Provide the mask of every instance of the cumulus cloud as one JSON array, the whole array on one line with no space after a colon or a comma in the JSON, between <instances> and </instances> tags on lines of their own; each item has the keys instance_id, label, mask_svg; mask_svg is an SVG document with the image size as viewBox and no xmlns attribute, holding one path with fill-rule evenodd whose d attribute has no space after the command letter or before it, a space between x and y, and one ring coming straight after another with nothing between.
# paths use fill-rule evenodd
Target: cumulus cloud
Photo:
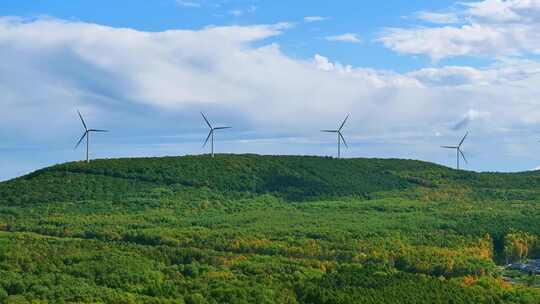
<instances>
[{"instance_id":1,"label":"cumulus cloud","mask_svg":"<svg viewBox=\"0 0 540 304\"><path fill-rule=\"evenodd\" d=\"M472 122L480 119L484 119L490 116L490 113L486 112L481 112L474 109L470 109L459 122L458 122L451 128L454 130L461 130L468 127L471 123Z\"/></svg>"},{"instance_id":2,"label":"cumulus cloud","mask_svg":"<svg viewBox=\"0 0 540 304\"><path fill-rule=\"evenodd\" d=\"M415 14L416 18L427 22L439 24L449 24L456 23L460 22L460 19L458 15L454 13L442 13L432 12L420 11Z\"/></svg>"},{"instance_id":3,"label":"cumulus cloud","mask_svg":"<svg viewBox=\"0 0 540 304\"><path fill-rule=\"evenodd\" d=\"M436 61L447 57L465 56L492 57L515 56L527 54L540 54L540 35L537 30L540 25L540 2L528 0L486 0L477 2L464 3L464 8L458 13L466 24L454 26L399 28L389 28L382 32L378 40L382 42L385 46L401 54L427 55ZM422 12L420 16L424 19L444 19L449 16L440 15L436 13Z\"/></svg>"},{"instance_id":4,"label":"cumulus cloud","mask_svg":"<svg viewBox=\"0 0 540 304\"><path fill-rule=\"evenodd\" d=\"M449 86L472 85L479 85L486 84L494 75L489 71L482 71L472 67L454 66L448 66L440 68L425 68L408 73L408 75L417 79L423 83L430 86Z\"/></svg>"},{"instance_id":5,"label":"cumulus cloud","mask_svg":"<svg viewBox=\"0 0 540 304\"><path fill-rule=\"evenodd\" d=\"M278 45L265 40L285 33L291 25L287 23L265 25L208 27L197 30L171 30L160 32L147 32L126 28L117 28L89 23L50 19L24 20L16 18L1 18L0 23L0 136L6 142L50 142L71 148L81 128L74 109L80 109L92 125L113 130L110 136L127 145L140 136L155 138L155 134L181 134L186 142L197 141L195 146L200 147L198 132L206 131L197 114L202 109L216 122L234 126L236 135L246 142L260 137L259 130L271 130L282 137L305 137L322 127L321 121L340 121L345 113L353 113L347 131L351 139L351 146L379 136L387 141L391 138L406 139L407 144L420 143L438 134L437 140L445 141L456 121L467 119L474 122L475 134L492 133L498 130L540 123L540 104L537 98L540 94L540 64L534 61L516 60L501 61L483 69L453 66L412 71L403 74L342 64L318 53L309 59L296 59L284 54ZM304 150L285 150L297 153L318 153L323 147L312 145ZM133 146L126 146L105 155L127 156L117 151L132 151ZM266 145L263 153L283 153L283 145L269 151ZM237 151L234 144L231 137L228 150ZM248 145L242 145L242 151L252 151ZM146 145L146 141L137 145L137 150Z\"/></svg>"},{"instance_id":6,"label":"cumulus cloud","mask_svg":"<svg viewBox=\"0 0 540 304\"><path fill-rule=\"evenodd\" d=\"M351 33L344 33L346 34L342 34L333 36L329 36L325 37L326 40L331 41L341 42L356 43L360 43L361 41L357 34Z\"/></svg>"},{"instance_id":7,"label":"cumulus cloud","mask_svg":"<svg viewBox=\"0 0 540 304\"><path fill-rule=\"evenodd\" d=\"M90 114L108 106L140 105L175 111L207 106L226 107L238 110L239 115L255 123L284 125L294 123L297 111L307 114L305 119L312 124L326 114L341 116L342 112L357 109L379 110L380 115L393 115L385 112L387 107L404 110L390 124L398 124L421 115L428 121L442 118L447 121L455 120L471 108L470 102L457 102L466 94L476 99L475 103L490 102L492 106L506 106L511 99L514 107L521 103L532 107L537 93L540 65L529 62L507 62L484 69L465 67L446 67L435 69L423 69L404 74L343 65L317 53L311 61L292 59L281 52L279 45L260 43L264 39L278 35L291 26L287 23L268 25L209 27L198 30L173 30L155 33L52 19L41 19L29 22L18 19L3 19L0 23L0 55L11 60L2 60L2 103L21 112L28 110L43 111L41 104L46 104L57 114L66 105L86 107ZM20 119L26 116L4 113L2 121ZM516 100L509 96L521 90L516 96L527 97ZM447 102L455 102L453 109L447 110ZM450 91L445 88L457 86L459 90Z\"/></svg>"},{"instance_id":8,"label":"cumulus cloud","mask_svg":"<svg viewBox=\"0 0 540 304\"><path fill-rule=\"evenodd\" d=\"M318 68L325 71L330 71L334 70L335 67L333 63L329 61L329 59L325 57L318 54L317 53L314 57L314 62L317 67Z\"/></svg>"},{"instance_id":9,"label":"cumulus cloud","mask_svg":"<svg viewBox=\"0 0 540 304\"><path fill-rule=\"evenodd\" d=\"M255 47L253 43L277 35L290 26L286 23L271 25L208 27L197 31L176 30L154 33L53 19L26 21L18 19L1 19L0 24L0 55L11 60L2 60L2 106L13 111L0 113L2 124L21 124L30 117L59 115L63 118L71 116L75 107L80 107L91 116L110 107L139 106L176 111L191 110L204 107L227 108L251 122L283 126L294 122L298 112L303 112L311 123L324 115L341 114L361 100L373 106L378 98L367 97L387 87L389 92L401 86L415 85L402 76L361 70L350 71L348 76L322 72L313 62L295 60L285 56L274 43ZM341 107L328 107L328 100L334 99L337 93ZM65 127L62 119L56 119L58 129ZM29 122L27 131L33 130L33 124Z\"/></svg>"},{"instance_id":10,"label":"cumulus cloud","mask_svg":"<svg viewBox=\"0 0 540 304\"><path fill-rule=\"evenodd\" d=\"M429 55L433 60L437 61L444 58L460 56L505 56L518 55L525 51L536 52L540 44L540 40L537 36L533 27L512 27L504 28L474 23L469 25L464 25L460 27L453 27L402 29L398 28L388 29L383 33L379 40L383 42L385 46L399 53L417 55Z\"/></svg>"},{"instance_id":11,"label":"cumulus cloud","mask_svg":"<svg viewBox=\"0 0 540 304\"><path fill-rule=\"evenodd\" d=\"M407 73L407 75L416 79L429 86L443 86L447 87L464 86L495 86L499 84L511 85L520 81L534 79L540 72L540 66L537 62L529 60L502 60L495 64L481 69L467 66L447 66L436 68L425 68Z\"/></svg>"},{"instance_id":12,"label":"cumulus cloud","mask_svg":"<svg viewBox=\"0 0 540 304\"><path fill-rule=\"evenodd\" d=\"M329 19L328 17L316 16L306 16L305 18L304 16L304 21L307 22L317 22L324 21Z\"/></svg>"},{"instance_id":13,"label":"cumulus cloud","mask_svg":"<svg viewBox=\"0 0 540 304\"><path fill-rule=\"evenodd\" d=\"M538 17L540 17L540 2L536 0L485 0L478 2L464 3L462 4L469 8L465 11L465 14L483 21L492 22L503 22L534 23L538 22Z\"/></svg>"}]
</instances>

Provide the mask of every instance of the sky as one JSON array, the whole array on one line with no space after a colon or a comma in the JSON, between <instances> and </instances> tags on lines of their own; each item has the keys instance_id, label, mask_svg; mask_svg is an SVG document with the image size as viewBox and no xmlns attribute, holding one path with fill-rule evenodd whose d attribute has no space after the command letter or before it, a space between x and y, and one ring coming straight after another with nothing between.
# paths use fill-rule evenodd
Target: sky
<instances>
[{"instance_id":1,"label":"sky","mask_svg":"<svg viewBox=\"0 0 540 304\"><path fill-rule=\"evenodd\" d=\"M418 159L454 167L456 154L439 146L457 144L466 132L471 133L462 147L469 162L463 166L466 170L507 172L535 170L540 164L540 0L337 1L195 0L79 0L3 0L0 9L0 180L7 180L49 165L84 159L84 147L73 149L84 130L76 113L79 109L90 128L109 129L109 133L92 135L91 158L109 158L199 154L208 153L208 147L202 147L209 130L199 114L202 110L215 126L227 125L233 128L216 133L216 153L336 155L336 137L319 130L337 128L349 113L350 118L342 131L350 147L342 150L343 157L368 157Z\"/></svg>"}]
</instances>

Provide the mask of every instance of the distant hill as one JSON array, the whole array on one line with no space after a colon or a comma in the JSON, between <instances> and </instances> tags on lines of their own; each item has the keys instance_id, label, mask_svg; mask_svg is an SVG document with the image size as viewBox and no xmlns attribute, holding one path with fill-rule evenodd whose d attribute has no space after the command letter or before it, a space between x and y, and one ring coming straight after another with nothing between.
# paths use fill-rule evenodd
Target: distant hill
<instances>
[{"instance_id":1,"label":"distant hill","mask_svg":"<svg viewBox=\"0 0 540 304\"><path fill-rule=\"evenodd\" d=\"M206 188L225 193L240 193L244 192L269 193L294 201L349 196L368 198L379 192L409 189L416 186L435 187L449 184L475 187L476 191L483 192L487 195L494 191L509 189L537 189L540 185L540 172L508 173L478 173L454 170L446 167L422 161L395 159L368 159L364 158L344 159L308 156L279 156L237 155L222 154L213 159L207 156L194 156L146 158L101 159L92 161L88 164L84 162L74 162L49 167L19 178L0 183L0 204L10 205L33 204L54 201L63 201L110 198L135 195L142 192L147 192L160 186L173 187Z\"/></svg>"}]
</instances>

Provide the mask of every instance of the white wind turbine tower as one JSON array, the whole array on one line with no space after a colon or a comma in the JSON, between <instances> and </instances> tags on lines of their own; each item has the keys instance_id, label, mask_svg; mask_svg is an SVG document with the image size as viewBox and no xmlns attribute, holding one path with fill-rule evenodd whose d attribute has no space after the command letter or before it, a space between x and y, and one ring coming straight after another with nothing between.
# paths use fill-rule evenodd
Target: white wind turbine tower
<instances>
[{"instance_id":1,"label":"white wind turbine tower","mask_svg":"<svg viewBox=\"0 0 540 304\"><path fill-rule=\"evenodd\" d=\"M469 132L467 132L463 138L461 140L457 146L440 146L443 148L450 149L454 149L456 150L457 164L457 170L460 170L460 156L466 162L464 163L468 163L468 162L461 148L465 140L469 134Z\"/></svg>"},{"instance_id":2,"label":"white wind turbine tower","mask_svg":"<svg viewBox=\"0 0 540 304\"><path fill-rule=\"evenodd\" d=\"M340 126L337 130L321 130L321 132L334 133L338 134L337 135L338 147L338 160L341 156L341 140L348 149L348 146L346 142L344 136L343 138L342 130L349 117L349 115L348 114Z\"/></svg>"},{"instance_id":3,"label":"white wind turbine tower","mask_svg":"<svg viewBox=\"0 0 540 304\"><path fill-rule=\"evenodd\" d=\"M88 129L83 117L79 111L77 111L82 123L85 130L85 131L80 139L76 145L74 149L78 149L77 148L86 137L86 161L88 164L89 160L89 150L90 134L93 132L108 132L107 130L93 129Z\"/></svg>"},{"instance_id":4,"label":"white wind turbine tower","mask_svg":"<svg viewBox=\"0 0 540 304\"><path fill-rule=\"evenodd\" d=\"M206 139L203 145L203 147L205 147L209 139L211 139L211 157L214 157L214 134L216 130L230 129L232 127L213 127L208 120L205 115L201 112L201 114L203 118L208 126L210 130Z\"/></svg>"}]
</instances>

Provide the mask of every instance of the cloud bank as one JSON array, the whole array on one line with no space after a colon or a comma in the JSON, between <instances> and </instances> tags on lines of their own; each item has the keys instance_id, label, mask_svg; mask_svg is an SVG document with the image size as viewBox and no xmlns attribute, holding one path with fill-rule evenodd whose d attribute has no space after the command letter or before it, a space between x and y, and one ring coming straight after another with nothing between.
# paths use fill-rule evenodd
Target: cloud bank
<instances>
[{"instance_id":1,"label":"cloud bank","mask_svg":"<svg viewBox=\"0 0 540 304\"><path fill-rule=\"evenodd\" d=\"M380 35L379 40L387 47L401 54L420 55L427 55L436 61L446 58L462 56L493 57L515 56L540 53L540 34L537 29L540 25L540 1L532 0L486 0L484 1L462 3L463 10L453 13L443 13L421 12L416 14L419 18L436 23L463 23L455 25L447 25L436 27L388 28Z\"/></svg>"},{"instance_id":2,"label":"cloud bank","mask_svg":"<svg viewBox=\"0 0 540 304\"><path fill-rule=\"evenodd\" d=\"M347 134L352 147L361 147L362 155L393 156L438 159L437 143L452 140L466 128L474 128L476 135L488 137L520 131L521 136L512 139L509 145L534 135L534 126L540 123L540 63L526 58L501 59L483 68L460 66L431 67L403 73L351 66L337 62L321 54L305 59L292 58L284 53L278 44L268 42L268 38L282 35L291 27L288 23L242 26L217 26L193 30L174 29L162 32L148 32L81 22L51 19L0 18L0 134L5 140L0 149L9 149L22 143L50 143L70 149L80 134L80 126L74 111L79 108L94 125L113 130L114 140L126 144L111 155L128 157L134 149L147 149L147 154L158 153L145 146L145 141L132 141L139 136L150 136L156 145L163 145L163 134L181 134L177 141L193 143L186 152L201 153L198 133L207 131L199 120L199 111L204 110L215 122L234 126L235 133L228 138L224 150L233 152L261 150L265 153L297 153L332 154L334 149L331 139L320 138L317 130L334 127L348 113L352 114ZM263 138L304 138L305 151L277 143L270 145ZM442 59L449 50L433 48L424 52ZM410 29L396 29L393 33L409 33L413 39L439 40L412 34ZM493 22L515 22L509 17L498 17ZM388 149L389 145L402 147L401 153ZM257 150L248 145L264 141ZM398 42L398 52L408 48ZM119 143L109 145L109 151L116 149ZM535 40L517 35L523 40Z\"/></svg>"}]
</instances>

